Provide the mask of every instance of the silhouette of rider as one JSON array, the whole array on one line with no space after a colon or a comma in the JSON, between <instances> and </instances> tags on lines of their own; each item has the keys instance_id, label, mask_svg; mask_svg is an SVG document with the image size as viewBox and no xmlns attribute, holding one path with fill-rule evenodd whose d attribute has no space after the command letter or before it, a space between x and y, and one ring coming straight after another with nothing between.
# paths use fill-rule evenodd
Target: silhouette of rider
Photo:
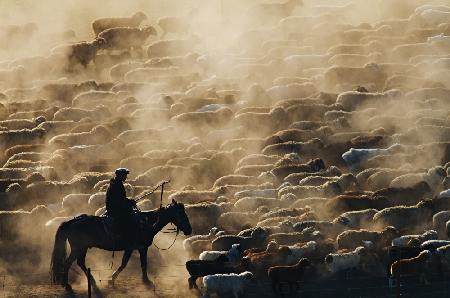
<instances>
[{"instance_id":1,"label":"silhouette of rider","mask_svg":"<svg viewBox=\"0 0 450 298\"><path fill-rule=\"evenodd\" d=\"M116 223L119 228L117 229L126 240L132 240L135 235L134 231L137 227L134 226L133 214L135 213L133 208L136 204L135 201L126 197L126 192L123 183L127 178L129 170L125 168L118 168L115 172L115 177L111 180L106 192L106 205L107 215L113 217Z\"/></svg>"}]
</instances>

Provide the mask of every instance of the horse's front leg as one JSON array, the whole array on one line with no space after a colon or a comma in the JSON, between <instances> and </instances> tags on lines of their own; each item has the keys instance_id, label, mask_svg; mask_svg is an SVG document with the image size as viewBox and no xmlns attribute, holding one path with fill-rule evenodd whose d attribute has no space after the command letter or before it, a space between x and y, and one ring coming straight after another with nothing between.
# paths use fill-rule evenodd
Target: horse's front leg
<instances>
[{"instance_id":1,"label":"horse's front leg","mask_svg":"<svg viewBox=\"0 0 450 298\"><path fill-rule=\"evenodd\" d=\"M112 278L111 282L113 286L114 284L114 283L118 276L123 270L127 265L132 254L132 251L134 250L125 250L120 267L112 274Z\"/></svg>"},{"instance_id":2,"label":"horse's front leg","mask_svg":"<svg viewBox=\"0 0 450 298\"><path fill-rule=\"evenodd\" d=\"M139 248L141 266L142 272L142 279L144 283L145 284L149 286L153 286L153 284L148 277L147 272L147 255L148 247L140 249Z\"/></svg>"}]
</instances>

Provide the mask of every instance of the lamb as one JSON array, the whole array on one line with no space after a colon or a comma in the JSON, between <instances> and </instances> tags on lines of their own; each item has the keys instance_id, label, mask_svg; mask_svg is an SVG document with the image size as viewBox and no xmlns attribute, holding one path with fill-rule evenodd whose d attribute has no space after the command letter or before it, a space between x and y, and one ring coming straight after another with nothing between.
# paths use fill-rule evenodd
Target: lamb
<instances>
[{"instance_id":1,"label":"lamb","mask_svg":"<svg viewBox=\"0 0 450 298\"><path fill-rule=\"evenodd\" d=\"M268 232L262 228L259 227L253 230L250 237L246 237L229 235L220 236L214 240L213 239L212 246L212 250L226 250L230 249L233 244L240 244L242 250L245 250L251 248L264 247L265 245L266 239L268 235Z\"/></svg>"},{"instance_id":2,"label":"lamb","mask_svg":"<svg viewBox=\"0 0 450 298\"><path fill-rule=\"evenodd\" d=\"M199 259L205 261L214 261L222 258L226 258L229 262L236 264L240 261L242 255L242 251L240 247L240 244L233 244L229 250L227 251L206 251L202 252L199 256Z\"/></svg>"},{"instance_id":3,"label":"lamb","mask_svg":"<svg viewBox=\"0 0 450 298\"><path fill-rule=\"evenodd\" d=\"M122 27L139 27L142 21L147 20L147 16L142 12L137 12L130 17L119 17L103 18L95 20L92 24L92 26L95 36L97 36L103 31L111 28Z\"/></svg>"},{"instance_id":4,"label":"lamb","mask_svg":"<svg viewBox=\"0 0 450 298\"><path fill-rule=\"evenodd\" d=\"M327 255L325 259L326 266L330 272L335 273L346 270L361 267L362 265L361 258L368 254L366 248L359 246L354 251L346 253L332 253Z\"/></svg>"},{"instance_id":5,"label":"lamb","mask_svg":"<svg viewBox=\"0 0 450 298\"><path fill-rule=\"evenodd\" d=\"M245 286L253 279L253 275L250 271L246 271L239 274L229 273L231 274L220 274L208 275L203 277L203 283L206 290L203 296L204 298L209 297L211 293L233 293L234 297L237 298L244 293Z\"/></svg>"},{"instance_id":6,"label":"lamb","mask_svg":"<svg viewBox=\"0 0 450 298\"><path fill-rule=\"evenodd\" d=\"M396 261L391 265L390 272L391 275L389 279L389 287L394 287L394 278L398 282L402 274L411 274L420 275L420 282L424 282L425 284L429 284L426 278L426 274L429 269L429 264L432 256L430 251L424 250L416 257L408 259L404 259Z\"/></svg>"},{"instance_id":7,"label":"lamb","mask_svg":"<svg viewBox=\"0 0 450 298\"><path fill-rule=\"evenodd\" d=\"M144 44L149 37L153 35L157 35L156 30L151 26L147 26L142 28L122 27L116 27L104 30L97 37L105 39L105 44L103 46L104 49L114 50L121 49L119 50L128 49L141 49Z\"/></svg>"},{"instance_id":8,"label":"lamb","mask_svg":"<svg viewBox=\"0 0 450 298\"><path fill-rule=\"evenodd\" d=\"M392 246L413 246L411 245L417 246L428 240L437 240L438 238L438 234L436 231L432 230L428 230L423 233L424 234L418 235L406 235L395 238L392 241Z\"/></svg>"},{"instance_id":9,"label":"lamb","mask_svg":"<svg viewBox=\"0 0 450 298\"><path fill-rule=\"evenodd\" d=\"M274 266L269 268L267 272L269 278L271 282L272 287L275 292L281 292L281 283L285 282L289 284L292 293L293 284L296 284L302 280L306 270L311 266L311 262L307 258L302 258L298 263L292 266Z\"/></svg>"},{"instance_id":10,"label":"lamb","mask_svg":"<svg viewBox=\"0 0 450 298\"><path fill-rule=\"evenodd\" d=\"M370 241L379 248L382 248L390 245L391 241L396 237L398 237L399 233L394 227L386 227L385 229L379 232L364 230L349 230L345 231L338 236L337 239L338 249L353 249L360 245L362 245L363 241Z\"/></svg>"},{"instance_id":11,"label":"lamb","mask_svg":"<svg viewBox=\"0 0 450 298\"><path fill-rule=\"evenodd\" d=\"M189 251L193 242L199 240L211 240L216 237L216 235L219 231L219 229L215 227L213 227L207 235L195 235L188 238L183 241L183 248L187 251Z\"/></svg>"}]
</instances>

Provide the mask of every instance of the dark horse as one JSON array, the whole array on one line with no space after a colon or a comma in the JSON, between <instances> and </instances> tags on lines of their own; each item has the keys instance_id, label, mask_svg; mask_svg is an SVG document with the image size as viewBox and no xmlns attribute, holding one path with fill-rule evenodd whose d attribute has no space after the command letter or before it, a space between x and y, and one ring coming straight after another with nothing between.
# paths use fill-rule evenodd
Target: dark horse
<instances>
[{"instance_id":1,"label":"dark horse","mask_svg":"<svg viewBox=\"0 0 450 298\"><path fill-rule=\"evenodd\" d=\"M185 212L184 205L173 200L171 204L165 207L146 212L139 213L139 221L141 225L139 236L135 244L131 246L123 241L115 241L105 230L102 218L97 216L82 216L63 223L59 227L56 233L51 265L51 273L53 282L63 285L67 289L71 289L68 280L68 272L73 262L77 260L78 266L88 275L85 259L88 248L94 247L110 251L125 251L123 257L121 266L113 273L112 278L113 283L119 274L126 266L134 249L139 249L143 282L148 285L152 284L147 275L147 253L148 247L152 244L154 236L165 226L169 223L175 224L177 228L177 233L179 229L186 235L191 234L192 230L189 220ZM67 259L66 244L67 239L71 247L71 251ZM89 276L93 281L93 277Z\"/></svg>"}]
</instances>

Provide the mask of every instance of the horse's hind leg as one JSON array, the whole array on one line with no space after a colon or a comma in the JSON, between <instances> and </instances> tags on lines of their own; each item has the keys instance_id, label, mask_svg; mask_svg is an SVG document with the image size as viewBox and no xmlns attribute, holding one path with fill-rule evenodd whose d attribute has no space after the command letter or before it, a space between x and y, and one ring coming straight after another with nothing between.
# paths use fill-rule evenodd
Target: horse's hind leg
<instances>
[{"instance_id":1,"label":"horse's hind leg","mask_svg":"<svg viewBox=\"0 0 450 298\"><path fill-rule=\"evenodd\" d=\"M112 274L112 280L111 282L114 286L114 283L116 279L121 272L127 265L132 254L132 250L125 250L120 267Z\"/></svg>"},{"instance_id":2,"label":"horse's hind leg","mask_svg":"<svg viewBox=\"0 0 450 298\"><path fill-rule=\"evenodd\" d=\"M68 282L68 272L72 264L75 260L77 258L77 254L75 250L73 249L72 249L70 254L66 260L65 261L64 266L64 270L62 284L66 289L67 290L72 290L72 289Z\"/></svg>"}]
</instances>

